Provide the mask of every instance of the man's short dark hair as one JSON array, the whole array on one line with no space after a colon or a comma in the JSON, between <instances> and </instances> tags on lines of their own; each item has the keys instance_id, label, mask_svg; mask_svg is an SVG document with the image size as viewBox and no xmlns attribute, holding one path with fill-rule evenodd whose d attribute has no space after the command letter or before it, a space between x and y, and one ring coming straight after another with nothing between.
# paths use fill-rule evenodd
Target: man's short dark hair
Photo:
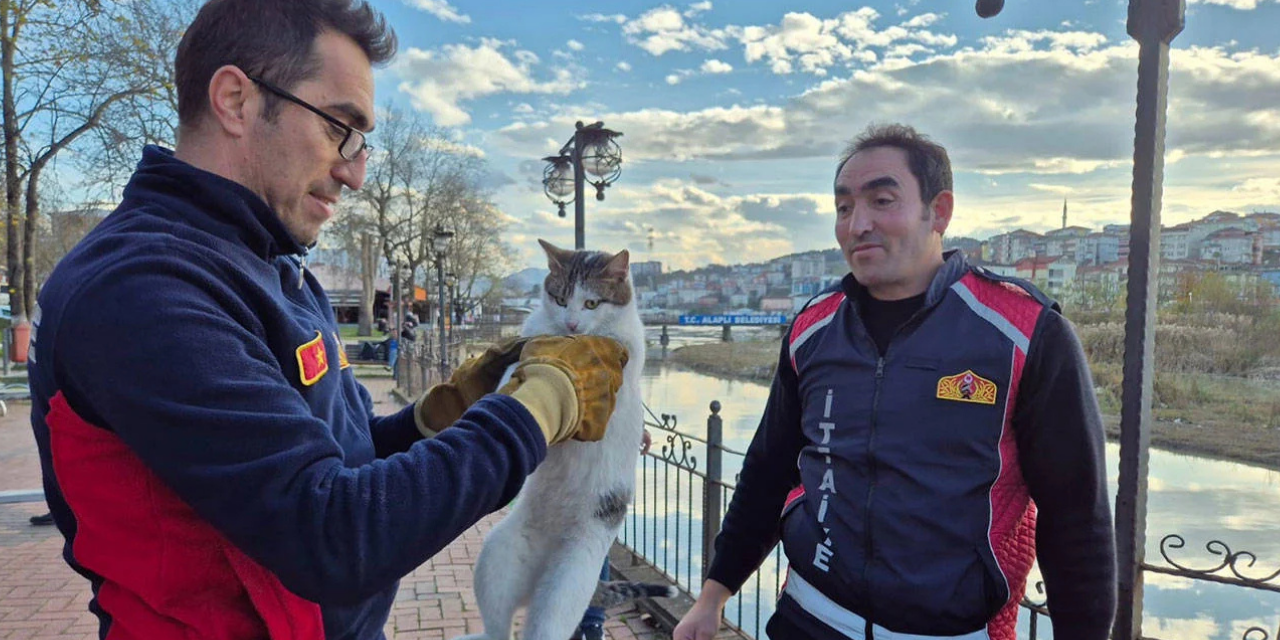
<instances>
[{"instance_id":1,"label":"man's short dark hair","mask_svg":"<svg viewBox=\"0 0 1280 640\"><path fill-rule=\"evenodd\" d=\"M175 59L175 76L180 127L192 127L208 108L208 87L214 73L224 65L235 65L247 74L259 77L287 90L318 73L319 63L313 49L316 37L326 30L352 38L374 65L388 62L395 54L398 40L383 17L364 0L210 0L201 9L180 42ZM271 120L281 100L271 92L264 92L264 117Z\"/></svg>"},{"instance_id":2,"label":"man's short dark hair","mask_svg":"<svg viewBox=\"0 0 1280 640\"><path fill-rule=\"evenodd\" d=\"M919 184L920 196L927 207L940 192L953 190L953 180L948 154L944 148L910 126L899 124L873 125L848 144L840 159L836 172L837 178L844 166L853 155L865 150L881 147L891 147L903 150L907 156L909 169Z\"/></svg>"}]
</instances>

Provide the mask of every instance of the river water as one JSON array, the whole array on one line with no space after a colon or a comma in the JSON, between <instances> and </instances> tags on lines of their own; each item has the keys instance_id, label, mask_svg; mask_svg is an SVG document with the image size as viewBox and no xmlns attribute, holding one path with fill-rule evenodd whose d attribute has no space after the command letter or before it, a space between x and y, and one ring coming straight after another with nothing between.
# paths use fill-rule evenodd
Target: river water
<instances>
[{"instance_id":1,"label":"river water","mask_svg":"<svg viewBox=\"0 0 1280 640\"><path fill-rule=\"evenodd\" d=\"M1170 560L1195 569L1217 567L1223 557L1206 550L1205 545L1218 540L1232 552L1251 551L1257 562L1249 568L1247 554L1235 566L1247 578L1264 578L1280 570L1280 472L1242 464L1152 449L1150 459L1146 554L1149 565L1168 566L1161 554L1161 539L1174 533L1185 538L1185 548L1166 548ZM1142 635L1163 640L1280 640L1280 594L1147 572ZM655 414L674 414L678 433L705 438L709 402L717 399L722 405L724 447L745 452L757 425L769 390L765 383L732 381L688 371L664 360L654 331L643 384L645 402ZM651 458L638 474L637 506L624 534L625 541L650 550L645 554L683 581L697 585L701 550L701 481ZM776 574L786 563L771 556L762 568L758 595L750 582L744 590L742 613L733 602L728 614L750 632L771 613ZM660 455L667 445L669 457L706 472L705 450L700 443L669 439L654 429L654 452ZM721 338L719 328L673 329L669 348ZM1106 450L1113 504L1118 470L1118 445L1109 443ZM731 483L741 465L741 456L726 453L722 477ZM777 335L777 329L734 329L735 337L749 332L758 337ZM1053 637L1042 618L1037 638ZM1024 611L1020 626L1026 638L1028 612ZM680 484L678 500L670 484ZM1263 633L1246 631L1257 626Z\"/></svg>"}]
</instances>

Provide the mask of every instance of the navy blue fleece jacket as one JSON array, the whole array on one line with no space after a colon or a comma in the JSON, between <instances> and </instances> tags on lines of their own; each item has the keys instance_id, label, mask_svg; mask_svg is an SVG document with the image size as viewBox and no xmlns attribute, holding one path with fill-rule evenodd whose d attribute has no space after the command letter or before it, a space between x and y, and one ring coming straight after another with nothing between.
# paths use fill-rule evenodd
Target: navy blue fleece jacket
<instances>
[{"instance_id":1,"label":"navy blue fleece jacket","mask_svg":"<svg viewBox=\"0 0 1280 640\"><path fill-rule=\"evenodd\" d=\"M516 400L495 394L482 399L454 426L432 440L419 440L410 407L388 417L374 417L370 395L340 362L337 328L326 294L299 260L305 252L261 199L240 185L180 161L168 150L148 146L119 206L62 261L41 291L32 368L33 420L51 505L68 538L66 558L74 565L75 518L60 495L51 460L47 415L51 399L60 391L73 411L91 424L113 432L194 511L297 594L321 605L327 638L380 638L399 580L481 518L510 501L546 454L546 443L533 417ZM326 372L308 384L319 363L303 364L299 349L322 342Z\"/></svg>"}]
</instances>

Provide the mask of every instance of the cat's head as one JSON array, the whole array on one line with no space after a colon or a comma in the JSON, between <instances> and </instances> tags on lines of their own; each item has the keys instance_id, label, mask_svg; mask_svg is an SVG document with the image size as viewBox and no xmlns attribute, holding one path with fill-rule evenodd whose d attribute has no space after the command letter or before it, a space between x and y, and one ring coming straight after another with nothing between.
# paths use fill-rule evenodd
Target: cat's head
<instances>
[{"instance_id":1,"label":"cat's head","mask_svg":"<svg viewBox=\"0 0 1280 640\"><path fill-rule=\"evenodd\" d=\"M614 333L611 329L627 314L632 314L633 293L629 278L629 253L625 249L616 254L594 251L561 249L539 238L540 243L547 255L550 272L544 281L543 292L543 310L551 325L565 334L589 334L602 335Z\"/></svg>"}]
</instances>

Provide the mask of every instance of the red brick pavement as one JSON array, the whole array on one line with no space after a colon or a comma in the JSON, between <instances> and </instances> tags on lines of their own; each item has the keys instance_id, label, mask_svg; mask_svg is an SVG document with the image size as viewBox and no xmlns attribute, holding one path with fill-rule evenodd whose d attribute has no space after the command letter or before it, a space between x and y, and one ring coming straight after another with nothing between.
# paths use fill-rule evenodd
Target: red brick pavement
<instances>
[{"instance_id":1,"label":"red brick pavement","mask_svg":"<svg viewBox=\"0 0 1280 640\"><path fill-rule=\"evenodd\" d=\"M87 609L90 592L88 582L73 572L61 559L62 539L54 527L31 527L26 520L47 510L43 502L0 504L0 640L39 640L52 639L89 640L97 638L97 620ZM445 640L480 630L479 614L472 591L472 567L486 533L502 514L496 514L479 523L434 558L404 578L385 631L389 640ZM0 419L0 491L40 489L40 469L29 422L29 404L10 402L8 415ZM616 640L648 640L666 636L649 627L633 607L611 609L606 627L607 636ZM375 400L377 413L391 412L398 406L390 396L391 381L383 377L364 380Z\"/></svg>"}]
</instances>

